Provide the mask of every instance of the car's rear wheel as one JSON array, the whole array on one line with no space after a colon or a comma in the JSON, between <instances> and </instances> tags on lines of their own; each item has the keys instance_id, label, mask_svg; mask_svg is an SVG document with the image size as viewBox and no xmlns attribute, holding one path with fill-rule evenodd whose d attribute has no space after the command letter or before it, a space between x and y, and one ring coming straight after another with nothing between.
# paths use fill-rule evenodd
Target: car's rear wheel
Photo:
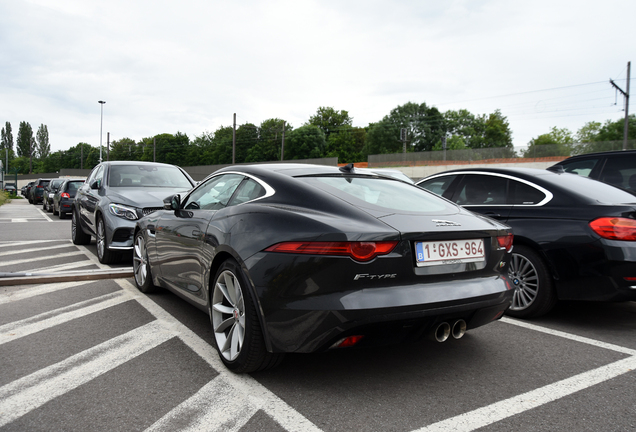
<instances>
[{"instance_id":1,"label":"car's rear wheel","mask_svg":"<svg viewBox=\"0 0 636 432\"><path fill-rule=\"evenodd\" d=\"M546 265L539 255L531 248L521 245L515 245L513 251L508 274L514 286L514 291L512 303L506 313L511 316L522 318L538 317L545 314L551 310L556 303L557 299L550 273Z\"/></svg>"},{"instance_id":2,"label":"car's rear wheel","mask_svg":"<svg viewBox=\"0 0 636 432\"><path fill-rule=\"evenodd\" d=\"M284 354L275 354L267 352L260 323L255 304L243 273L236 261L228 258L221 266L214 277L214 285L211 289L210 302L210 316L214 334L214 340L221 359L227 368L237 373L246 373L271 368L281 363Z\"/></svg>"},{"instance_id":3,"label":"car's rear wheel","mask_svg":"<svg viewBox=\"0 0 636 432\"><path fill-rule=\"evenodd\" d=\"M71 234L73 243L77 245L85 245L89 244L91 240L91 236L85 233L82 229L80 225L79 217L77 216L77 212L74 210L72 213L71 230Z\"/></svg>"},{"instance_id":4,"label":"car's rear wheel","mask_svg":"<svg viewBox=\"0 0 636 432\"><path fill-rule=\"evenodd\" d=\"M55 216L59 215L59 218L62 219L63 219L62 214L60 212L56 210L55 203L53 203L52 211Z\"/></svg>"},{"instance_id":5,"label":"car's rear wheel","mask_svg":"<svg viewBox=\"0 0 636 432\"><path fill-rule=\"evenodd\" d=\"M107 234L103 217L99 216L97 218L97 225L96 240L97 252L98 260L103 264L111 264L116 262L120 259L120 255L110 250L108 246Z\"/></svg>"},{"instance_id":6,"label":"car's rear wheel","mask_svg":"<svg viewBox=\"0 0 636 432\"><path fill-rule=\"evenodd\" d=\"M149 293L155 291L156 288L152 282L151 269L148 260L146 242L140 230L135 236L133 255L133 267L135 283L137 287L142 293Z\"/></svg>"}]
</instances>

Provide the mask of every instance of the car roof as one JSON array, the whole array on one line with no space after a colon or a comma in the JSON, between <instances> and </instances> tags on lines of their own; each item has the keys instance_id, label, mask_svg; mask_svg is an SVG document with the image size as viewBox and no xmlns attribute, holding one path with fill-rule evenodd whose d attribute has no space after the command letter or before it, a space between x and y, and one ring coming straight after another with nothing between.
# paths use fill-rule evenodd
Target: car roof
<instances>
[{"instance_id":1,"label":"car roof","mask_svg":"<svg viewBox=\"0 0 636 432\"><path fill-rule=\"evenodd\" d=\"M556 164L557 165L565 161L580 159L591 157L608 157L606 156L615 157L619 157L627 153L636 153L636 150L632 149L625 150L605 151L600 152L586 153L584 154L571 156L561 161Z\"/></svg>"}]
</instances>

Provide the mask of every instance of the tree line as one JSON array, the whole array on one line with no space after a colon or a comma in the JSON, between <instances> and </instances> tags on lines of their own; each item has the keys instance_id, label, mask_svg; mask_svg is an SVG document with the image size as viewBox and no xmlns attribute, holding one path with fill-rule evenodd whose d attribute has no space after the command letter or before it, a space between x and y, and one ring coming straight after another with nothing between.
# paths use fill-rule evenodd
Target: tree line
<instances>
[{"instance_id":1,"label":"tree line","mask_svg":"<svg viewBox=\"0 0 636 432\"><path fill-rule=\"evenodd\" d=\"M164 133L136 141L129 138L123 138L112 142L108 151L108 160L125 160L154 161L184 166L230 164L233 160L237 163L288 160L334 157L341 163L366 161L369 154L401 153L405 147L408 152L440 150L445 146L448 150L491 148L505 148L509 157L524 156L531 157L531 151L516 156L512 142L512 135L507 118L498 110L488 115L476 115L466 110L439 111L436 107L410 102L395 108L381 120L364 127L353 127L353 119L346 110L337 110L331 107L320 107L302 126L295 128L283 119L274 118L263 121L260 125L246 123L236 128L236 144L233 148L233 126L222 126L212 133L206 132L191 139L184 133ZM84 143L80 143L68 149L51 153L47 126L41 124L34 138L29 122L20 122L16 144L17 155L13 149L13 137L10 123L6 122L0 143L1 159L5 158L5 149L9 149L9 166L21 173L55 172L65 168L91 168L99 162L100 148ZM575 134L555 127L549 132L531 140L528 150L547 149L546 144L570 144L577 140L622 139L622 120L603 123L589 122ZM620 129L621 135L617 139L614 133ZM107 149L102 149L102 156L105 160ZM633 135L636 128L630 128Z\"/></svg>"}]
</instances>

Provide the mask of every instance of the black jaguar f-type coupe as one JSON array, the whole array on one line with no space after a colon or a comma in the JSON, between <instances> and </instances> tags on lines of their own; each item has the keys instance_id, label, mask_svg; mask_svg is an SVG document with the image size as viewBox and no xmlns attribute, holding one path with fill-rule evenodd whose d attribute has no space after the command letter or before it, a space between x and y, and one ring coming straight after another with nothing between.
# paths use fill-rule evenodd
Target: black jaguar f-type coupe
<instances>
[{"instance_id":1,"label":"black jaguar f-type coupe","mask_svg":"<svg viewBox=\"0 0 636 432\"><path fill-rule=\"evenodd\" d=\"M238 373L267 369L280 363L285 352L303 353L417 340L430 336L440 341L463 336L464 332L499 319L511 303L512 290L506 274L513 238L509 226L471 213L446 200L406 182L376 173L357 173L351 164L343 168L298 164L263 164L227 167L212 174L187 194L166 197L164 209L144 217L136 223L134 246L134 272L136 285L144 293L163 286L209 313L220 358L229 369Z\"/></svg>"}]
</instances>

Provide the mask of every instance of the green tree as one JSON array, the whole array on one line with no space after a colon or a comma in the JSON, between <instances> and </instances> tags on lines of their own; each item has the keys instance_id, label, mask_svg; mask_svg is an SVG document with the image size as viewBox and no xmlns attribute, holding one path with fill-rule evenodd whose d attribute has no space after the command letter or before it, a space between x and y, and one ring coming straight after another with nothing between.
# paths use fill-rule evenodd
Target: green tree
<instances>
[{"instance_id":1,"label":"green tree","mask_svg":"<svg viewBox=\"0 0 636 432\"><path fill-rule=\"evenodd\" d=\"M211 164L232 164L233 138L233 127L229 126L223 126L215 131L213 141L211 152Z\"/></svg>"},{"instance_id":2,"label":"green tree","mask_svg":"<svg viewBox=\"0 0 636 432\"><path fill-rule=\"evenodd\" d=\"M351 127L353 119L349 116L348 111L342 110L338 111L331 107L319 107L315 115L311 116L305 125L313 125L319 127L323 132L327 141L332 133L337 132L344 128Z\"/></svg>"},{"instance_id":3,"label":"green tree","mask_svg":"<svg viewBox=\"0 0 636 432\"><path fill-rule=\"evenodd\" d=\"M434 107L428 107L425 103L419 104L409 102L395 108L379 122L369 125L364 152L367 155L371 154L394 153L402 151L403 146L400 140L400 130L404 127L407 131L407 151L430 151L445 132L445 121L438 109Z\"/></svg>"},{"instance_id":4,"label":"green tree","mask_svg":"<svg viewBox=\"0 0 636 432\"><path fill-rule=\"evenodd\" d=\"M568 156L571 154L572 146L574 139L572 133L566 128L562 128L560 129L554 126L549 133L540 135L529 142L528 148L524 153L524 157L529 158L556 156Z\"/></svg>"},{"instance_id":5,"label":"green tree","mask_svg":"<svg viewBox=\"0 0 636 432\"><path fill-rule=\"evenodd\" d=\"M309 124L292 131L289 135L289 139L285 142L285 160L309 159L322 157L325 146L325 135L321 128L317 126Z\"/></svg>"},{"instance_id":6,"label":"green tree","mask_svg":"<svg viewBox=\"0 0 636 432\"><path fill-rule=\"evenodd\" d=\"M600 122L592 121L588 122L578 130L575 136L576 142L583 143L587 143L597 141L598 136L601 126Z\"/></svg>"},{"instance_id":7,"label":"green tree","mask_svg":"<svg viewBox=\"0 0 636 432\"><path fill-rule=\"evenodd\" d=\"M127 138L121 138L123 139L116 140L111 143L111 147L109 151L109 160L115 161L120 160L137 160L139 155L137 143L133 139Z\"/></svg>"},{"instance_id":8,"label":"green tree","mask_svg":"<svg viewBox=\"0 0 636 432\"><path fill-rule=\"evenodd\" d=\"M46 158L49 155L50 151L49 135L47 125L41 124L36 134L37 146L37 153L39 158L42 159Z\"/></svg>"},{"instance_id":9,"label":"green tree","mask_svg":"<svg viewBox=\"0 0 636 432\"><path fill-rule=\"evenodd\" d=\"M328 136L325 157L337 157L339 163L359 162L365 160L362 151L365 143L366 133L366 129L348 126L344 126L337 131Z\"/></svg>"},{"instance_id":10,"label":"green tree","mask_svg":"<svg viewBox=\"0 0 636 432\"><path fill-rule=\"evenodd\" d=\"M512 134L506 117L501 114L500 110L496 110L495 112L489 115L485 122L484 141L481 148L503 148L505 147L513 149Z\"/></svg>"},{"instance_id":11,"label":"green tree","mask_svg":"<svg viewBox=\"0 0 636 432\"><path fill-rule=\"evenodd\" d=\"M13 150L13 138L11 124L7 121L4 128L2 128L1 133L0 149L7 149L11 151Z\"/></svg>"},{"instance_id":12,"label":"green tree","mask_svg":"<svg viewBox=\"0 0 636 432\"><path fill-rule=\"evenodd\" d=\"M17 144L18 156L24 156L31 157L33 149L32 146L34 140L33 133L31 125L27 122L21 121L18 132L16 144Z\"/></svg>"},{"instance_id":13,"label":"green tree","mask_svg":"<svg viewBox=\"0 0 636 432\"><path fill-rule=\"evenodd\" d=\"M445 130L449 137L447 140L447 149L451 149L451 145L457 148L452 149L473 148L480 148L485 147L486 117L482 115L476 116L467 110L462 109L456 111L452 110L446 111L443 115L445 122ZM436 144L441 150L441 140Z\"/></svg>"},{"instance_id":14,"label":"green tree","mask_svg":"<svg viewBox=\"0 0 636 432\"><path fill-rule=\"evenodd\" d=\"M246 162L253 162L276 161L281 159L283 124L285 124L285 137L286 137L284 158L289 160L287 149L287 138L293 129L289 124L282 119L272 118L262 122L258 130L258 140L247 152Z\"/></svg>"},{"instance_id":15,"label":"green tree","mask_svg":"<svg viewBox=\"0 0 636 432\"><path fill-rule=\"evenodd\" d=\"M615 121L607 120L599 130L596 141L620 141L624 139L624 125L625 119L623 118ZM636 139L636 115L633 114L628 117L628 139Z\"/></svg>"}]
</instances>

